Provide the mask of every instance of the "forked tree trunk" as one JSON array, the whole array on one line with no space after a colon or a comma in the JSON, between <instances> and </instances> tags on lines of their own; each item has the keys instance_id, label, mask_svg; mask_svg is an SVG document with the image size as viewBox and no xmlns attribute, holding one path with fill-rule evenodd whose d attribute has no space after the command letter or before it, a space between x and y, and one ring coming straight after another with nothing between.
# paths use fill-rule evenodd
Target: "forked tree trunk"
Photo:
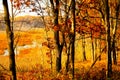
<instances>
[{"instance_id":1,"label":"forked tree trunk","mask_svg":"<svg viewBox=\"0 0 120 80\"><path fill-rule=\"evenodd\" d=\"M61 68L61 62L62 52L63 46L63 42L60 42L59 36L60 38L59 30L55 30L54 32L54 36L56 43L57 50L56 59L56 71L59 72L60 72ZM59 9L60 5L59 4L59 0L56 0L55 2L52 0L50 0L50 1L52 8L54 19L54 27L59 28L59 26L57 25L59 25L58 21L59 15Z\"/></svg>"},{"instance_id":2,"label":"forked tree trunk","mask_svg":"<svg viewBox=\"0 0 120 80\"><path fill-rule=\"evenodd\" d=\"M9 13L7 0L3 0L4 12L5 17L4 15L6 26L6 31L8 43L9 59L10 63L9 69L10 67L10 71L12 71L12 80L16 80L16 73L15 60L14 47L14 35L12 30L11 29L9 15Z\"/></svg>"},{"instance_id":3,"label":"forked tree trunk","mask_svg":"<svg viewBox=\"0 0 120 80\"><path fill-rule=\"evenodd\" d=\"M70 64L70 60L71 46L71 42L70 35L69 34L65 36L65 39L68 39L69 38L69 42L66 42L67 40L65 42L65 46L67 50L66 49L67 56L66 65L65 63L66 67L66 72L68 72L70 67L69 64L70 66L69 62ZM65 29L64 27L65 31L69 31L68 21L70 9L71 4L71 0L65 0ZM70 4L68 4L68 1L70 1ZM69 36L70 37L68 37L68 36Z\"/></svg>"},{"instance_id":4,"label":"forked tree trunk","mask_svg":"<svg viewBox=\"0 0 120 80\"><path fill-rule=\"evenodd\" d=\"M117 61L116 52L116 34L118 23L119 12L120 6L120 0L118 0L118 3L115 10L116 10L116 22L113 33L113 39L112 46L113 50L112 48L113 54L113 61L115 65L117 65Z\"/></svg>"}]
</instances>

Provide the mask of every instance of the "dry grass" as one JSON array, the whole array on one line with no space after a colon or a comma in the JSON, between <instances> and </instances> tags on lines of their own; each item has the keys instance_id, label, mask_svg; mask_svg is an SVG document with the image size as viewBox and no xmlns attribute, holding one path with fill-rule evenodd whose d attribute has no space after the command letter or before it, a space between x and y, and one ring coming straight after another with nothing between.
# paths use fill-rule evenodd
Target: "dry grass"
<instances>
[{"instance_id":1,"label":"dry grass","mask_svg":"<svg viewBox=\"0 0 120 80\"><path fill-rule=\"evenodd\" d=\"M5 50L7 48L7 44L6 33L2 31L0 33L0 45L1 43L0 50L0 54L3 54L4 52L4 48Z\"/></svg>"},{"instance_id":2,"label":"dry grass","mask_svg":"<svg viewBox=\"0 0 120 80\"><path fill-rule=\"evenodd\" d=\"M46 51L47 52L50 50L45 46L40 47L36 47L22 50L21 49L20 54L16 55L16 64L17 74L18 80L66 80L71 79L71 74L65 74L64 69L65 71L65 67L66 55L67 54L63 53L62 62L63 68L60 74L57 74L53 71L55 71L55 53L56 53L54 49L53 52L53 57L52 55L53 61L53 68L51 71L51 66L49 62L50 61L50 57L46 55ZM81 40L79 40L76 42L80 44L76 45L76 49L75 70L75 74L76 80L81 80L79 79L88 80L96 80L100 79L105 80L101 78L103 77L104 78L106 74L106 53L102 54L102 61L98 61L92 69L90 70L89 75L87 74L86 76L85 74L88 70L90 67L92 63L90 60L91 60L91 47L90 40L86 41L87 42L86 51L88 61L82 62L82 53L81 44ZM21 32L19 33L20 37L19 38L19 42L17 43L20 47L22 45L31 44L33 40L34 41L35 41L39 44L43 43L41 42L46 42L46 34L44 30L42 29L38 29L34 30L31 30L27 32ZM1 40L1 45L5 45L4 46L0 46L0 64L6 68L7 69L9 69L9 57L7 56L2 56L2 55L4 51L7 47L7 42L5 32L0 32L0 37L1 35L0 42ZM120 74L120 60L118 63L118 66L113 65L114 75L115 76L116 76L115 80L119 79L118 75ZM10 77L8 72L4 71L2 67L0 67L0 71L1 71L0 75L2 75L3 79L5 75L5 79L2 80L9 80L9 76ZM53 38L53 32L49 32L47 36ZM17 32L15 32L16 37L17 36ZM17 41L16 39L15 41Z\"/></svg>"}]
</instances>

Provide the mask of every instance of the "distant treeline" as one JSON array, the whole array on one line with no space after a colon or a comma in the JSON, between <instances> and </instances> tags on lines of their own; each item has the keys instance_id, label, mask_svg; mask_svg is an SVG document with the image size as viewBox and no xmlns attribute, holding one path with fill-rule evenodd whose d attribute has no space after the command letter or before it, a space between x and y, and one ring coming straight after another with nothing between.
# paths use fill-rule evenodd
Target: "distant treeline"
<instances>
[{"instance_id":1,"label":"distant treeline","mask_svg":"<svg viewBox=\"0 0 120 80\"><path fill-rule=\"evenodd\" d=\"M15 18L13 23L14 25L14 30L27 30L33 28L40 28L44 27L44 24L41 18L42 17L34 16L20 16ZM0 30L5 30L5 22L2 16L0 16Z\"/></svg>"}]
</instances>

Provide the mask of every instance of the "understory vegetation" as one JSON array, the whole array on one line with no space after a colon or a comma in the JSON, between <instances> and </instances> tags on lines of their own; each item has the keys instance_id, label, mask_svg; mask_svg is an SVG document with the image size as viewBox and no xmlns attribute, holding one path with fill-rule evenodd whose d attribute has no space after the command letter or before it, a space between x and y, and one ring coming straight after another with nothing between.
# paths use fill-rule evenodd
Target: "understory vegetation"
<instances>
[{"instance_id":1,"label":"understory vegetation","mask_svg":"<svg viewBox=\"0 0 120 80\"><path fill-rule=\"evenodd\" d=\"M20 80L68 80L68 79L72 80L72 76L71 67L69 71L70 72L66 72L65 67L65 63L67 55L65 52L65 49L64 49L62 57L62 64L63 66L60 72L61 73L56 73L55 68L55 62L56 58L55 54L55 49L53 50L52 55L52 68L51 65L51 56L48 54L49 50L44 44L40 47L38 47L38 45L46 42L47 43L46 39L45 34L44 28L38 28L25 32L23 31L19 32L20 37L19 36L19 40L17 43L16 49L19 46L31 45L32 43L32 41L36 41L36 46L32 48L21 49L18 55L17 53L15 57L16 61L17 79ZM75 57L76 57L75 62L75 80L106 80L106 71L107 73L106 65L107 63L106 59L107 57L105 52L104 51L101 55L101 61L98 60L92 68L91 69L91 65L94 63L91 60L92 56L91 52L89 48L87 48L86 53L87 60L85 61L82 60L82 50L80 45L82 44L81 39L76 41L80 44L75 46L77 46L76 51L77 51ZM1 31L0 34L2 38L0 38L1 44L5 46L1 46L0 51L1 49L0 56L0 80L9 80L11 76L9 69L9 57L8 55L4 56L4 51L7 47L6 36L4 31ZM113 65L113 74L112 79L114 80L118 80L120 79L119 74L120 76L120 59L119 61L120 56L118 52L118 65ZM49 36L52 40L53 38L53 32L51 31L49 31ZM90 39L88 39L88 44L89 44L90 40L89 42ZM87 47L90 47L91 45L87 45ZM18 32L15 32L15 34L18 33ZM79 36L78 34L77 36ZM15 41L17 41L16 39ZM70 64L69 66L71 66Z\"/></svg>"}]
</instances>

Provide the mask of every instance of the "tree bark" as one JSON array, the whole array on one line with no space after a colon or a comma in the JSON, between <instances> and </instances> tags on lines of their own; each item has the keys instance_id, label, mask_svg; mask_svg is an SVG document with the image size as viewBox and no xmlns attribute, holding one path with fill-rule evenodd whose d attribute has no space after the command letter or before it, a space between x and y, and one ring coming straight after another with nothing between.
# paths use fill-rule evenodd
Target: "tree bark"
<instances>
[{"instance_id":1,"label":"tree bark","mask_svg":"<svg viewBox=\"0 0 120 80\"><path fill-rule=\"evenodd\" d=\"M109 21L110 16L109 11L110 13L109 9L109 5L107 4L109 4L108 0L105 0L105 15L106 13L105 19L106 23L105 21L106 25L106 29L107 33L106 39L107 37L107 55L108 53L107 60L108 58L107 62L108 60L107 67L107 72L108 70L107 74L107 78L110 79L112 75L112 65L111 52L111 42L110 29L110 19Z\"/></svg>"},{"instance_id":2,"label":"tree bark","mask_svg":"<svg viewBox=\"0 0 120 80\"><path fill-rule=\"evenodd\" d=\"M120 0L118 0L118 3L115 10L116 10L115 16L116 18L116 22L115 26L113 30L113 39L112 46L113 58L113 62L116 66L117 65L117 61L116 52L116 34L118 23L118 19L120 6Z\"/></svg>"},{"instance_id":3,"label":"tree bark","mask_svg":"<svg viewBox=\"0 0 120 80\"><path fill-rule=\"evenodd\" d=\"M67 55L66 66L66 72L68 72L70 67L69 65L71 64L69 64L71 59L70 60L71 48L71 38L70 34L69 34L65 36L65 39L68 39L69 37L69 42L66 42L68 40L65 40L65 45L65 46L67 50L66 51ZM73 1L69 0L69 3L68 0L65 0L65 29L64 27L65 31L69 31L70 29L68 25L69 12L70 12L72 2L71 4L71 2Z\"/></svg>"},{"instance_id":4,"label":"tree bark","mask_svg":"<svg viewBox=\"0 0 120 80\"><path fill-rule=\"evenodd\" d=\"M94 45L95 44L94 48L95 58L96 59L98 55L98 44L97 46L98 41L95 37Z\"/></svg>"},{"instance_id":5,"label":"tree bark","mask_svg":"<svg viewBox=\"0 0 120 80\"><path fill-rule=\"evenodd\" d=\"M71 46L70 44L67 50L67 55L66 68L66 72L70 71L69 70L70 57L70 46Z\"/></svg>"},{"instance_id":6,"label":"tree bark","mask_svg":"<svg viewBox=\"0 0 120 80\"><path fill-rule=\"evenodd\" d=\"M100 35L100 39L99 43L100 41L99 48L99 55L102 51L101 50L101 33ZM101 61L101 56L99 56L99 61Z\"/></svg>"},{"instance_id":7,"label":"tree bark","mask_svg":"<svg viewBox=\"0 0 120 80\"><path fill-rule=\"evenodd\" d=\"M86 61L87 60L86 56L85 47L85 34L83 32L82 39L82 44L83 56L83 61Z\"/></svg>"},{"instance_id":8,"label":"tree bark","mask_svg":"<svg viewBox=\"0 0 120 80\"><path fill-rule=\"evenodd\" d=\"M115 49L116 44L115 39L112 43L112 46L113 50L112 48L113 56L113 64L116 65L117 65L117 61L116 52L116 47Z\"/></svg>"},{"instance_id":9,"label":"tree bark","mask_svg":"<svg viewBox=\"0 0 120 80\"><path fill-rule=\"evenodd\" d=\"M56 43L57 50L56 59L56 71L59 72L60 72L62 66L61 65L61 61L62 53L63 45L64 43L59 41L61 40L59 39L60 35L59 32L60 34L59 30L55 30L54 32L54 36ZM60 4L59 6L59 0L56 0L55 3L55 7L54 5L54 1L52 0L50 0L50 1L52 8L54 19L54 27L55 27L59 28L58 24L59 25L58 21L59 15L59 8Z\"/></svg>"},{"instance_id":10,"label":"tree bark","mask_svg":"<svg viewBox=\"0 0 120 80\"><path fill-rule=\"evenodd\" d=\"M94 49L94 45L93 40L94 40L92 36L92 30L90 34L91 36L91 42L92 54L92 60L94 63L95 58L95 54L94 51L95 53Z\"/></svg>"},{"instance_id":11,"label":"tree bark","mask_svg":"<svg viewBox=\"0 0 120 80\"><path fill-rule=\"evenodd\" d=\"M75 0L72 0L72 24L71 28L72 34L72 42L71 49L72 47L71 52L72 67L72 79L74 79L74 69L75 55L75 34L76 26L75 13Z\"/></svg>"},{"instance_id":12,"label":"tree bark","mask_svg":"<svg viewBox=\"0 0 120 80\"><path fill-rule=\"evenodd\" d=\"M6 27L6 31L8 43L9 59L10 63L9 69L10 67L10 71L12 71L12 80L16 80L17 78L16 77L16 73L15 60L14 47L14 35L12 30L11 29L9 15L9 13L7 0L3 0L4 14L6 16L4 16Z\"/></svg>"}]
</instances>

